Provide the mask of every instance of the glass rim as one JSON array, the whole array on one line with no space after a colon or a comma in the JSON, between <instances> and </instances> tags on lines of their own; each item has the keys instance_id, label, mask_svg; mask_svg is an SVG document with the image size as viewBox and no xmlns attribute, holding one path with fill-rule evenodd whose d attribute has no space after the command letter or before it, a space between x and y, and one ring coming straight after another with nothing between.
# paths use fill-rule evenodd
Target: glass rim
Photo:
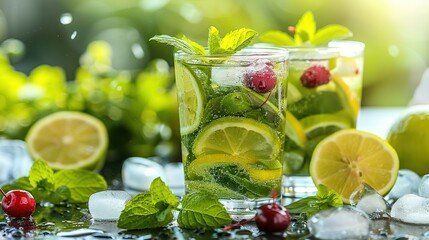
<instances>
[{"instance_id":1,"label":"glass rim","mask_svg":"<svg viewBox=\"0 0 429 240\"><path fill-rule=\"evenodd\" d=\"M230 57L237 59L241 58L250 59L258 59L262 57L269 58L269 59L274 58L283 58L287 60L289 56L289 50L284 48L271 46L266 46L262 47L256 46L251 46L244 48L233 54L193 54L187 53L181 50L175 52L174 54L175 58L201 58L218 59L222 59ZM205 48L206 51L209 48Z\"/></svg>"}]
</instances>

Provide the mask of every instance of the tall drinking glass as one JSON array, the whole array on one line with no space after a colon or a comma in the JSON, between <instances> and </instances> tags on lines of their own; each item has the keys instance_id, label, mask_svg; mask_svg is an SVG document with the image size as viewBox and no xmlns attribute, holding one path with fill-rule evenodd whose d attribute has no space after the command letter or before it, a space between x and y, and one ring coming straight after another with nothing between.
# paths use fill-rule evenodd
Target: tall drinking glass
<instances>
[{"instance_id":1,"label":"tall drinking glass","mask_svg":"<svg viewBox=\"0 0 429 240\"><path fill-rule=\"evenodd\" d=\"M182 157L184 166L186 191L191 192L204 190L215 194L232 215L254 214L256 206L270 199L273 190L280 194L283 163L282 156L284 148L287 81L286 82L288 52L283 48L247 48L232 55L192 55L181 52L175 53L175 70L179 109L182 152Z\"/></svg>"},{"instance_id":2,"label":"tall drinking glass","mask_svg":"<svg viewBox=\"0 0 429 240\"><path fill-rule=\"evenodd\" d=\"M284 155L284 168L283 191L284 196L300 198L315 194L317 190L310 176L309 165L315 146L323 139L336 131L347 128L355 128L360 106L362 87L363 59L364 43L349 41L336 41L330 43L328 47L304 47L288 48L290 56L288 82L288 89L287 134Z\"/></svg>"}]
</instances>

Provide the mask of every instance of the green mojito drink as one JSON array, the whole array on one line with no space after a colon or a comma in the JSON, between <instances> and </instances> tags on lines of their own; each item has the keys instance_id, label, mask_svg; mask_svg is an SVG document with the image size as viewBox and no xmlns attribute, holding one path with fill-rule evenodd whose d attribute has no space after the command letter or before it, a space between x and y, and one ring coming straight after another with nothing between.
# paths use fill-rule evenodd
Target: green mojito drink
<instances>
[{"instance_id":1,"label":"green mojito drink","mask_svg":"<svg viewBox=\"0 0 429 240\"><path fill-rule=\"evenodd\" d=\"M228 210L240 214L241 211L254 209L259 201L270 199L273 190L280 192L283 167L283 155L286 126L287 60L288 54L286 50L279 48L246 48L231 55L195 55L179 52L175 54L175 65L176 83L178 96L182 151L185 176L186 191L191 192L204 190L213 193L218 197Z\"/></svg>"},{"instance_id":2,"label":"green mojito drink","mask_svg":"<svg viewBox=\"0 0 429 240\"><path fill-rule=\"evenodd\" d=\"M363 66L363 51L364 47L362 43L347 41L331 42L330 47L304 47L288 48L290 52L290 59L288 81L288 110L286 118L287 136L284 154L284 194L288 196L301 197L312 195L317 191L310 177L309 167L314 147L327 136L339 130L349 128L355 128L360 106Z\"/></svg>"}]
</instances>

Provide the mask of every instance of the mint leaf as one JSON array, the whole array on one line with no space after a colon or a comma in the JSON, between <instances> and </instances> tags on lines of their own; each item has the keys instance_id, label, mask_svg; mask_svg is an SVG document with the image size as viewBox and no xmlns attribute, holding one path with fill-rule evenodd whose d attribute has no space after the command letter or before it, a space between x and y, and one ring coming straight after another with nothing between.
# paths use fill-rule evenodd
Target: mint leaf
<instances>
[{"instance_id":1,"label":"mint leaf","mask_svg":"<svg viewBox=\"0 0 429 240\"><path fill-rule=\"evenodd\" d=\"M54 173L53 171L44 160L36 160L33 164L30 170L28 178L30 183L33 187L37 187L42 188L47 191L50 191L54 189L54 181L53 177Z\"/></svg>"},{"instance_id":2,"label":"mint leaf","mask_svg":"<svg viewBox=\"0 0 429 240\"><path fill-rule=\"evenodd\" d=\"M280 46L287 46L294 45L295 43L294 39L291 36L284 32L280 31L272 30L274 31L269 31L261 35L259 38L262 42L265 42Z\"/></svg>"},{"instance_id":3,"label":"mint leaf","mask_svg":"<svg viewBox=\"0 0 429 240\"><path fill-rule=\"evenodd\" d=\"M185 36L183 34L182 39L183 40L190 44L192 47L195 53L195 54L204 55L206 54L206 52L204 48L204 47L193 41L189 39Z\"/></svg>"},{"instance_id":4,"label":"mint leaf","mask_svg":"<svg viewBox=\"0 0 429 240\"><path fill-rule=\"evenodd\" d=\"M338 207L343 205L342 200L339 194L334 191L329 189L325 186L321 184L317 185L318 191L315 196L311 196L301 199L286 206L286 207L290 213L305 213L308 218L317 213L324 210L334 207Z\"/></svg>"},{"instance_id":5,"label":"mint leaf","mask_svg":"<svg viewBox=\"0 0 429 240\"><path fill-rule=\"evenodd\" d=\"M69 188L65 186L60 186L62 187L57 188L55 192L50 195L49 202L56 203L62 203L67 201L71 197L71 193Z\"/></svg>"},{"instance_id":6,"label":"mint leaf","mask_svg":"<svg viewBox=\"0 0 429 240\"><path fill-rule=\"evenodd\" d=\"M306 11L299 20L295 28L295 34L294 36L296 45L297 44L303 44L309 42L313 39L314 35L316 32L316 24L315 22L313 13L310 11Z\"/></svg>"},{"instance_id":7,"label":"mint leaf","mask_svg":"<svg viewBox=\"0 0 429 240\"><path fill-rule=\"evenodd\" d=\"M159 176L158 178L154 179L151 184L150 187L150 192L152 196L152 198L153 204L157 205L159 203L163 203L167 205L167 206L171 206L175 208L179 205L179 200L172 192L168 187L161 179Z\"/></svg>"},{"instance_id":8,"label":"mint leaf","mask_svg":"<svg viewBox=\"0 0 429 240\"><path fill-rule=\"evenodd\" d=\"M220 48L231 54L237 52L242 49L248 46L256 35L257 35L257 32L251 29L245 28L240 28L242 29L235 30L231 32L226 35L222 39L220 43Z\"/></svg>"},{"instance_id":9,"label":"mint leaf","mask_svg":"<svg viewBox=\"0 0 429 240\"><path fill-rule=\"evenodd\" d=\"M232 221L229 215L222 204L218 200L216 196L206 192L199 192L185 195L182 201L182 208L180 212L177 220L180 227L185 228L195 229L212 228L220 227L230 223Z\"/></svg>"},{"instance_id":10,"label":"mint leaf","mask_svg":"<svg viewBox=\"0 0 429 240\"><path fill-rule=\"evenodd\" d=\"M6 184L1 187L5 192L7 192L11 190L15 190L19 189L24 190L31 192L34 188L34 186L30 184L29 178L25 176L23 177L21 177L10 183Z\"/></svg>"},{"instance_id":11,"label":"mint leaf","mask_svg":"<svg viewBox=\"0 0 429 240\"><path fill-rule=\"evenodd\" d=\"M107 188L107 184L104 178L100 175L91 171L87 170L72 169L70 170L60 170L54 174L55 190L65 185L70 191L70 196L69 203L83 203L88 201L90 196L91 195L96 192L106 190Z\"/></svg>"},{"instance_id":12,"label":"mint leaf","mask_svg":"<svg viewBox=\"0 0 429 240\"><path fill-rule=\"evenodd\" d=\"M341 25L336 24L332 24L324 27L318 30L315 35L311 42L314 45L321 45L326 44L331 41L335 39L340 39L350 37L353 35L351 31L347 28Z\"/></svg>"},{"instance_id":13,"label":"mint leaf","mask_svg":"<svg viewBox=\"0 0 429 240\"><path fill-rule=\"evenodd\" d=\"M156 207L153 202L150 192L146 192L144 193L140 193L135 196L127 203L118 220L117 227L124 229L134 230L152 228L162 227L169 223L173 220L173 215L171 211L166 213ZM165 216L163 221L159 221L158 214L164 214Z\"/></svg>"},{"instance_id":14,"label":"mint leaf","mask_svg":"<svg viewBox=\"0 0 429 240\"><path fill-rule=\"evenodd\" d=\"M185 37L181 37L186 39L181 39L174 37L173 37L166 35L157 35L149 39L151 41L155 41L173 46L178 49L181 50L186 53L191 54L202 54L201 51L202 46L200 46L196 43L191 41Z\"/></svg>"},{"instance_id":15,"label":"mint leaf","mask_svg":"<svg viewBox=\"0 0 429 240\"><path fill-rule=\"evenodd\" d=\"M221 39L219 35L219 31L214 27L213 26L209 28L208 45L208 49L210 54L214 54L218 52L219 52L220 47L220 43Z\"/></svg>"}]
</instances>

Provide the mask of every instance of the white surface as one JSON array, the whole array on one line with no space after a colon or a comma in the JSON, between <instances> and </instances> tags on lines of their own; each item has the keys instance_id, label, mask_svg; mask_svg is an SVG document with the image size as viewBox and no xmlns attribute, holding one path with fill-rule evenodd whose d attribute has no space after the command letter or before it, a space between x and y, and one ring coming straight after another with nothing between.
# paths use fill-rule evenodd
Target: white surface
<instances>
[{"instance_id":1,"label":"white surface","mask_svg":"<svg viewBox=\"0 0 429 240\"><path fill-rule=\"evenodd\" d=\"M121 212L125 207L126 202L131 199L131 195L125 191L113 190L107 190L92 194L89 199L88 206L90 213L94 220L107 220L114 221L119 219Z\"/></svg>"},{"instance_id":2,"label":"white surface","mask_svg":"<svg viewBox=\"0 0 429 240\"><path fill-rule=\"evenodd\" d=\"M406 107L363 107L360 112L358 119L357 125L357 129L367 131L375 134L381 137L386 138L390 128L402 113L405 112Z\"/></svg>"},{"instance_id":3,"label":"white surface","mask_svg":"<svg viewBox=\"0 0 429 240\"><path fill-rule=\"evenodd\" d=\"M363 212L353 207L349 206L343 206L345 207L334 208L320 212L309 219L308 224L309 230L316 238L321 239L367 239L369 235L371 223L369 217Z\"/></svg>"},{"instance_id":4,"label":"white surface","mask_svg":"<svg viewBox=\"0 0 429 240\"><path fill-rule=\"evenodd\" d=\"M406 223L419 224L429 224L429 198L420 197L414 194L408 194L403 196L396 201L393 205L391 211L391 217L398 220Z\"/></svg>"}]
</instances>

